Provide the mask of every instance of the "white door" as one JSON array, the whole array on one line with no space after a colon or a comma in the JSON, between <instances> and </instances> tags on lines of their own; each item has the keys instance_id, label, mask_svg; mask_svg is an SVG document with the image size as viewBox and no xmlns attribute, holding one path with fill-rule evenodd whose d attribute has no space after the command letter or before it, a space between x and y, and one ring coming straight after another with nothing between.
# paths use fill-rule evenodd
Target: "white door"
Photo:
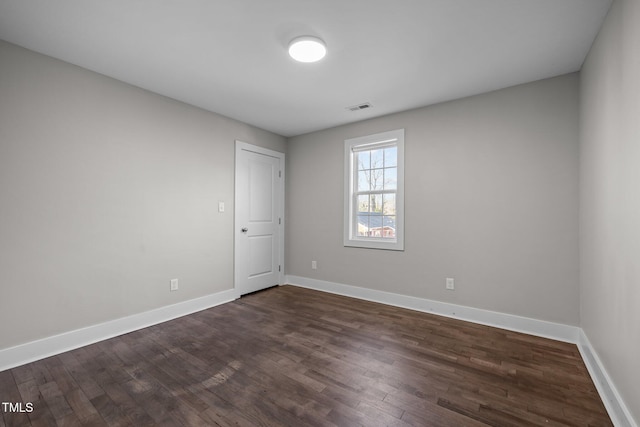
<instances>
[{"instance_id":1,"label":"white door","mask_svg":"<svg viewBox=\"0 0 640 427\"><path fill-rule=\"evenodd\" d=\"M283 176L284 154L236 141L235 241L235 286L240 295L245 294L280 284L282 276L283 238L284 186Z\"/></svg>"}]
</instances>

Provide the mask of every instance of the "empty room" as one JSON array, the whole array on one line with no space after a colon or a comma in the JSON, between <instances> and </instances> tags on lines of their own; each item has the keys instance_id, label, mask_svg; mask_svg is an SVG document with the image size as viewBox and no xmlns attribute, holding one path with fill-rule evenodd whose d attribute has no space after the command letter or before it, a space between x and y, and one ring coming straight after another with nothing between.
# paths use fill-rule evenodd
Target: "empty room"
<instances>
[{"instance_id":1,"label":"empty room","mask_svg":"<svg viewBox=\"0 0 640 427\"><path fill-rule=\"evenodd\" d=\"M637 0L272 0L111 0L0 0L0 413L0 426L636 426L640 423L640 5Z\"/></svg>"}]
</instances>

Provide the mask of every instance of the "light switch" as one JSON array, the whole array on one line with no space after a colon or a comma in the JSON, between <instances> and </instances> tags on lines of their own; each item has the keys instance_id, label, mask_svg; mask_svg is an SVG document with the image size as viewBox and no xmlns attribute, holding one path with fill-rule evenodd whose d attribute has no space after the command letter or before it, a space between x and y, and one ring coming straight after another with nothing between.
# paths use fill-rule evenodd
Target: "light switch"
<instances>
[{"instance_id":1,"label":"light switch","mask_svg":"<svg viewBox=\"0 0 640 427\"><path fill-rule=\"evenodd\" d=\"M454 284L454 278L446 278L446 284L445 286L447 290L453 290L455 289Z\"/></svg>"},{"instance_id":2,"label":"light switch","mask_svg":"<svg viewBox=\"0 0 640 427\"><path fill-rule=\"evenodd\" d=\"M221 200L218 204L218 209L219 213L223 213L225 210L225 203L222 201Z\"/></svg>"}]
</instances>

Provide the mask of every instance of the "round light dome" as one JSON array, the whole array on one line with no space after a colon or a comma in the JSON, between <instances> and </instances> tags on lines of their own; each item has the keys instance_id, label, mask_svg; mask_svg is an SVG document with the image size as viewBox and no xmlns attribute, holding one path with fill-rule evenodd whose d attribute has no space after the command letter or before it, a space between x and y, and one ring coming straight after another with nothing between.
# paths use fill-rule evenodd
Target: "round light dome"
<instances>
[{"instance_id":1,"label":"round light dome","mask_svg":"<svg viewBox=\"0 0 640 427\"><path fill-rule=\"evenodd\" d=\"M319 61L321 59L326 55L326 47L323 41L316 37L304 36L293 39L290 43L288 52L290 56L297 61L307 63Z\"/></svg>"}]
</instances>

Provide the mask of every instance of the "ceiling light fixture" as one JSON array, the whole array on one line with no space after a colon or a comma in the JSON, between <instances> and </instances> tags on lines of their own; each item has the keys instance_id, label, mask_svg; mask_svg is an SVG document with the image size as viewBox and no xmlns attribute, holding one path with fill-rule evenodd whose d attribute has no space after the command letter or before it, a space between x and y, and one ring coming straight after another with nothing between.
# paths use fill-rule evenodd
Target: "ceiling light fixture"
<instances>
[{"instance_id":1,"label":"ceiling light fixture","mask_svg":"<svg viewBox=\"0 0 640 427\"><path fill-rule=\"evenodd\" d=\"M326 45L322 40L316 37L308 36L302 36L294 39L290 42L288 51L290 56L297 61L307 63L319 61L326 55Z\"/></svg>"}]
</instances>

